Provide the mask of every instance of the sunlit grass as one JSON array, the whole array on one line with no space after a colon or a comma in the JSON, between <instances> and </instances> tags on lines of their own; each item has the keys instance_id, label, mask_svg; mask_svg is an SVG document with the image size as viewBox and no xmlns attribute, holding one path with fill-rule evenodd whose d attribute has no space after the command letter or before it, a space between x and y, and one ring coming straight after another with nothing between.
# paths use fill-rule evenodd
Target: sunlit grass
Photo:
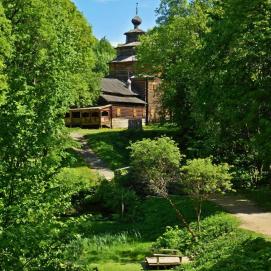
<instances>
[{"instance_id":1,"label":"sunlit grass","mask_svg":"<svg viewBox=\"0 0 271 271\"><path fill-rule=\"evenodd\" d=\"M158 137L164 135L175 138L178 137L179 133L178 129L174 127L169 127L149 126L141 130L114 129L88 129L72 128L67 130L71 132L76 132L80 133L85 136L88 141L89 145L98 156L107 163L108 167L114 170L118 168L124 167L129 165L129 151L127 148L131 143L144 138L153 138Z\"/></svg>"}]
</instances>

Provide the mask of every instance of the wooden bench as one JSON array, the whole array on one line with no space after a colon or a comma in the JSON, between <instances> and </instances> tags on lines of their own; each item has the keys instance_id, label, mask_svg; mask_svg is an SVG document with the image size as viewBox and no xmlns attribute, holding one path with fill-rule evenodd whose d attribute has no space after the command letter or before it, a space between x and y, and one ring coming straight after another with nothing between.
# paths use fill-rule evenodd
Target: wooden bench
<instances>
[{"instance_id":1,"label":"wooden bench","mask_svg":"<svg viewBox=\"0 0 271 271\"><path fill-rule=\"evenodd\" d=\"M182 261L182 257L180 256L175 255L159 254L154 254L150 257L146 257L145 260L147 266L152 267L175 267L181 265Z\"/></svg>"}]
</instances>

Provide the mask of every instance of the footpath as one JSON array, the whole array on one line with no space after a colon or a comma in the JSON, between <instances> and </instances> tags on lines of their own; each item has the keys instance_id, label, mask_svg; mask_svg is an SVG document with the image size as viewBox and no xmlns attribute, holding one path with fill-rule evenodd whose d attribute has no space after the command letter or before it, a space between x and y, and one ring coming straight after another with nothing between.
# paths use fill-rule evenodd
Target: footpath
<instances>
[{"instance_id":1,"label":"footpath","mask_svg":"<svg viewBox=\"0 0 271 271\"><path fill-rule=\"evenodd\" d=\"M228 195L224 196L214 197L210 200L219 205L225 210L237 217L241 222L240 226L241 228L256 232L271 237L271 212L265 212L258 207L255 203L239 195Z\"/></svg>"},{"instance_id":2,"label":"footpath","mask_svg":"<svg viewBox=\"0 0 271 271\"><path fill-rule=\"evenodd\" d=\"M85 161L87 165L99 175L110 181L114 178L114 172L108 168L104 162L89 148L87 140L86 140L82 134L76 132L72 132L74 133L71 133L71 137L76 141L80 143L81 147L80 149L75 147L75 151L81 155Z\"/></svg>"}]
</instances>

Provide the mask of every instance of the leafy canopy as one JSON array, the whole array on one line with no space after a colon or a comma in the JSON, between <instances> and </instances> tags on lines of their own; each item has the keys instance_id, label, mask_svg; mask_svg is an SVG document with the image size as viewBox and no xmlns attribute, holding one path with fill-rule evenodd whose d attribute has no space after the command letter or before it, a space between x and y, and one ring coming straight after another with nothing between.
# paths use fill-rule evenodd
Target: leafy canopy
<instances>
[{"instance_id":1,"label":"leafy canopy","mask_svg":"<svg viewBox=\"0 0 271 271\"><path fill-rule=\"evenodd\" d=\"M97 97L99 88L98 83L98 77L94 70L95 66L95 55L93 49L95 41L90 27L72 2L68 0L16 0L12 1L2 0L0 7L0 87L1 91L0 112L0 180L0 270L67 270L69 265L64 259L63 252L69 242L73 237L72 233L67 234L68 223L64 223L60 218L70 206L71 189L64 186L62 182L55 177L62 165L62 160L65 155L65 148L63 116L70 105L79 104L91 104Z\"/></svg>"},{"instance_id":2,"label":"leafy canopy","mask_svg":"<svg viewBox=\"0 0 271 271\"><path fill-rule=\"evenodd\" d=\"M184 186L187 193L196 199L200 201L206 200L212 195L216 193L223 193L226 191L231 189L232 185L231 181L232 177L229 171L230 167L227 163L217 165L213 164L211 158L207 158L203 159L199 157L198 159L188 160L186 165L182 166L182 183Z\"/></svg>"},{"instance_id":3,"label":"leafy canopy","mask_svg":"<svg viewBox=\"0 0 271 271\"><path fill-rule=\"evenodd\" d=\"M179 167L180 161L182 157L180 153L179 149L177 145L173 140L168 137L161 137L154 140L148 139L144 139L131 144L129 148L131 151L130 155L131 157L131 163L133 174L140 180L147 190L152 192L161 196L167 196L168 192L167 193L168 184L176 178L178 178Z\"/></svg>"}]
</instances>

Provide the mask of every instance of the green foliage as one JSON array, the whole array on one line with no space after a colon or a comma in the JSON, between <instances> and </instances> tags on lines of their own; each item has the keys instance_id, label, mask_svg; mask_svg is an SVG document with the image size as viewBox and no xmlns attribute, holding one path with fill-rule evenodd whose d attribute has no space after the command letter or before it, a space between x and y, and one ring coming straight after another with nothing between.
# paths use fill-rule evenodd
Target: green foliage
<instances>
[{"instance_id":1,"label":"green foliage","mask_svg":"<svg viewBox=\"0 0 271 271\"><path fill-rule=\"evenodd\" d=\"M205 146L207 151L236 165L246 170L249 174L248 178L243 174L245 181L254 183L263 175L263 169L268 170L270 162L270 153L265 151L270 149L268 137L271 125L268 116L270 109L269 95L270 75L270 19L271 5L270 1L217 1L209 17L209 23L211 30L204 38L205 46L198 52L199 65L198 80L199 84L195 93L195 110L199 127L199 132L205 136Z\"/></svg>"},{"instance_id":2,"label":"green foliage","mask_svg":"<svg viewBox=\"0 0 271 271\"><path fill-rule=\"evenodd\" d=\"M159 25L149 32L142 39L142 44L138 50L139 67L161 77L160 95L164 109L170 113L178 124L189 141L189 155L195 157L205 157L213 155L218 163L226 161L237 168L236 183L237 187L254 187L259 183L270 173L270 126L270 102L269 87L271 83L270 68L270 24L271 4L269 0L237 1L233 0L219 1L206 0L180 1L162 0L158 13L158 19Z\"/></svg>"},{"instance_id":3,"label":"green foliage","mask_svg":"<svg viewBox=\"0 0 271 271\"><path fill-rule=\"evenodd\" d=\"M202 248L203 245L214 240L219 237L228 235L230 233L234 230L237 224L235 220L228 215L223 214L219 214L204 219L202 223L202 228L201 232L197 236L197 240L192 239L191 234L185 229L181 229L177 226L173 227L167 227L165 232L158 238L154 244L154 248L162 248L179 249L183 255L192 257L196 257L198 254L203 253ZM197 224L192 222L190 227L196 230Z\"/></svg>"},{"instance_id":4,"label":"green foliage","mask_svg":"<svg viewBox=\"0 0 271 271\"><path fill-rule=\"evenodd\" d=\"M264 210L270 212L271 210L271 190L270 186L264 186L259 188L246 190L242 191L242 195L243 193L245 197L252 200L252 201L256 202L258 206L259 206Z\"/></svg>"},{"instance_id":5,"label":"green foliage","mask_svg":"<svg viewBox=\"0 0 271 271\"><path fill-rule=\"evenodd\" d=\"M8 86L7 83L7 75L5 71L6 66L6 62L11 55L12 48L11 43L12 38L11 33L11 26L10 21L8 21L5 15L3 7L1 1L0 4L0 105L4 103L5 99L5 90L6 92Z\"/></svg>"},{"instance_id":6,"label":"green foliage","mask_svg":"<svg viewBox=\"0 0 271 271\"><path fill-rule=\"evenodd\" d=\"M161 137L153 140L149 139L144 139L131 144L129 148L131 151L130 158L131 156L131 166L132 174L134 179L141 183L141 191L148 191L164 197L168 195L168 184L178 178L179 169L179 165L182 157L180 153L179 149L177 145L173 140L168 137Z\"/></svg>"},{"instance_id":7,"label":"green foliage","mask_svg":"<svg viewBox=\"0 0 271 271\"><path fill-rule=\"evenodd\" d=\"M96 64L95 71L98 73L102 74L103 76L107 76L109 73L109 68L108 63L113 60L116 54L115 50L107 39L105 37L100 40L96 42L96 44L94 48L94 50L96 57Z\"/></svg>"},{"instance_id":8,"label":"green foliage","mask_svg":"<svg viewBox=\"0 0 271 271\"><path fill-rule=\"evenodd\" d=\"M138 213L139 204L139 200L136 194L133 190L129 190L121 186L117 183L113 181L109 182L104 180L97 188L97 190L92 201L92 204L99 204L109 213L117 214L119 219L133 221Z\"/></svg>"},{"instance_id":9,"label":"green foliage","mask_svg":"<svg viewBox=\"0 0 271 271\"><path fill-rule=\"evenodd\" d=\"M84 129L77 129L77 132L84 134L87 139L90 146L101 159L107 163L108 167L113 170L129 166L130 161L129 152L127 148L130 144L130 142L134 142L138 140L142 140L144 138L153 138L158 137L162 135L166 135L174 138L178 137L178 129L174 127L165 127L149 126L144 128L144 130L133 130L107 129L92 130Z\"/></svg>"},{"instance_id":10,"label":"green foliage","mask_svg":"<svg viewBox=\"0 0 271 271\"><path fill-rule=\"evenodd\" d=\"M108 270L107 266L113 265L116 269L112 270L122 270L121 265L124 271L125 270L131 265L135 268L130 270L138 270L139 263L144 257L149 250L150 244L142 242L140 235L136 232L120 232L116 234L104 234L94 235L90 238L78 236L78 238L71 243L71 248L67 254L67 257L74 257L79 250L81 253L76 260L76 263L81 267L83 267L87 270L92 270L93 267L97 267L102 270Z\"/></svg>"},{"instance_id":11,"label":"green foliage","mask_svg":"<svg viewBox=\"0 0 271 271\"><path fill-rule=\"evenodd\" d=\"M186 15L187 13L188 5L188 1L186 0L177 0L179 1L173 0L161 0L160 3L160 5L158 9L156 9L156 12L158 16L157 21L158 24L165 24L167 23L175 17L181 15L179 14Z\"/></svg>"},{"instance_id":12,"label":"green foliage","mask_svg":"<svg viewBox=\"0 0 271 271\"><path fill-rule=\"evenodd\" d=\"M192 242L190 234L186 230L175 227L168 227L163 235L159 237L154 245L157 248L177 248L185 255L192 257L193 261L191 264L181 266L178 270L187 271L216 271L221 270L230 271L234 271L240 268L245 271L256 270L264 270L269 271L271 266L270 258L271 254L271 245L269 241L237 228L238 225L234 219L228 215L220 214L205 218L202 224L202 231L197 240ZM195 223L190 227L196 227Z\"/></svg>"},{"instance_id":13,"label":"green foliage","mask_svg":"<svg viewBox=\"0 0 271 271\"><path fill-rule=\"evenodd\" d=\"M253 236L251 234L236 230L231 233L215 239L211 242L203 244L201 248L201 252L198 256L193 264L184 266L178 270L185 271L220 271L218 270L227 271L234 271L240 268L245 271L255 270L260 271L264 270L269 271L271 264L270 260L271 252L271 246L269 241L261 237Z\"/></svg>"},{"instance_id":14,"label":"green foliage","mask_svg":"<svg viewBox=\"0 0 271 271\"><path fill-rule=\"evenodd\" d=\"M198 229L200 232L200 225L201 213L202 205L203 201L208 200L212 194L217 194L224 193L231 190L232 185L231 181L232 177L230 173L229 174L230 166L227 164L221 164L217 165L213 164L212 159L208 158L203 159L201 158L192 160L188 160L186 165L182 167L182 178L181 182L185 192L189 195L195 200L197 217Z\"/></svg>"},{"instance_id":15,"label":"green foliage","mask_svg":"<svg viewBox=\"0 0 271 271\"><path fill-rule=\"evenodd\" d=\"M125 270L131 267L131 270L138 270L140 264L150 252L151 242L155 241L164 231L167 226L175 226L178 222L175 212L172 208L167 200L157 197L149 197L139 202L140 212L138 212L135 220L115 219L115 217L111 217L105 212L103 217L100 211L96 210L96 213L92 215L81 215L80 218L74 218L74 224L69 228L77 237L67 248L65 254L65 258L76 262L76 264L83 268L83 266L92 267L98 266L99 269L107 271L107 267L112 269L114 267L118 270ZM185 215L190 222L196 220L193 206L193 202L187 197L173 197L172 199L179 208L182 207ZM207 217L222 210L210 202L205 202L203 208L203 217ZM96 207L98 205L92 204ZM116 243L114 240L116 237Z\"/></svg>"},{"instance_id":16,"label":"green foliage","mask_svg":"<svg viewBox=\"0 0 271 271\"><path fill-rule=\"evenodd\" d=\"M208 199L212 194L223 193L227 191L231 190L232 185L231 181L232 177L230 173L229 174L230 166L227 164L221 164L217 165L213 164L212 159L208 158L203 159L199 158L200 159L188 160L186 165L181 168L183 173L182 178L182 183L185 189L185 191L197 201L201 202Z\"/></svg>"},{"instance_id":17,"label":"green foliage","mask_svg":"<svg viewBox=\"0 0 271 271\"><path fill-rule=\"evenodd\" d=\"M93 70L95 66L95 59L93 47L95 41L90 28L86 21L69 0L21 0L10 1L2 0L0 8L0 40L1 44L0 55L1 96L0 107L0 175L1 179L0 188L0 270L71 270L72 266L67 266L62 254L65 246L74 237L66 232L67 226L60 218L71 206L70 199L73 192L73 187L63 185L62 178L55 178L61 166L61 160L66 155L64 151L65 143L63 132L63 115L71 104L91 103L97 96L99 87L96 74ZM3 88L6 94L4 100L2 94Z\"/></svg>"},{"instance_id":18,"label":"green foliage","mask_svg":"<svg viewBox=\"0 0 271 271\"><path fill-rule=\"evenodd\" d=\"M139 64L139 68L151 74L158 75L162 80L160 88L162 104L165 109L171 113L174 121L178 123L182 131L187 132L193 130L194 121L191 115L192 97L192 88L195 84L195 52L202 47L202 34L208 31L207 22L207 13L209 9L208 1L198 1L187 3L187 1L175 1L167 0L161 2L161 6L162 18L164 13L169 13L169 20L152 30L145 36L141 38L142 43L137 52ZM167 11L164 10L165 6Z\"/></svg>"},{"instance_id":19,"label":"green foliage","mask_svg":"<svg viewBox=\"0 0 271 271\"><path fill-rule=\"evenodd\" d=\"M124 187L114 180L110 182L106 180L99 180L94 187L89 184L81 185L77 180L76 184L79 189L74 189L75 192L72 198L73 207L76 209L79 214L82 213L91 212L97 214L102 214L103 216L112 218L118 221L129 222L134 221L138 215L140 203L139 199L135 192Z\"/></svg>"}]
</instances>

